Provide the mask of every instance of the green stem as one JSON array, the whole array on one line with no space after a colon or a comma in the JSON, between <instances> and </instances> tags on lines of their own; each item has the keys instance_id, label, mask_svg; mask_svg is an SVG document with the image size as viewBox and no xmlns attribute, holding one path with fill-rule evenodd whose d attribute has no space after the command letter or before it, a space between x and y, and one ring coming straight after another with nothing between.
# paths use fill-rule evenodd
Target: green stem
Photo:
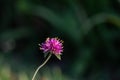
<instances>
[{"instance_id":1,"label":"green stem","mask_svg":"<svg viewBox=\"0 0 120 80\"><path fill-rule=\"evenodd\" d=\"M48 61L50 58L52 54L50 53L47 58L36 70L32 78L32 80L34 80L37 73L38 73L39 69L43 67Z\"/></svg>"}]
</instances>

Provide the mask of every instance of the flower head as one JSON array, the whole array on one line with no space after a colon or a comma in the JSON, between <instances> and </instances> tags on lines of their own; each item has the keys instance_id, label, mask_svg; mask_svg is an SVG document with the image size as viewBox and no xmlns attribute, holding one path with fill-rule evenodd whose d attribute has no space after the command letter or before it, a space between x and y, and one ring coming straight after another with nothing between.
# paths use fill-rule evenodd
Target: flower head
<instances>
[{"instance_id":1,"label":"flower head","mask_svg":"<svg viewBox=\"0 0 120 80\"><path fill-rule=\"evenodd\" d=\"M61 55L63 51L63 43L62 45L63 41L57 38L47 38L45 42L41 44L40 49L41 51L42 49L44 53L49 53L49 52L56 55Z\"/></svg>"}]
</instances>

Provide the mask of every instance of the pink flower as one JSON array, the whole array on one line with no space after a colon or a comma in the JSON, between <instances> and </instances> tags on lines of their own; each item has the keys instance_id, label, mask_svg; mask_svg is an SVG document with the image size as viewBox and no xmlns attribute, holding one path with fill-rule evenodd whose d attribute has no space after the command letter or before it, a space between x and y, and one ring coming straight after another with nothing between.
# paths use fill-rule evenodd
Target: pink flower
<instances>
[{"instance_id":1,"label":"pink flower","mask_svg":"<svg viewBox=\"0 0 120 80\"><path fill-rule=\"evenodd\" d=\"M43 50L44 53L49 53L49 52L56 55L61 55L63 51L63 43L62 45L63 41L57 38L47 38L45 42L40 45L40 50Z\"/></svg>"}]
</instances>

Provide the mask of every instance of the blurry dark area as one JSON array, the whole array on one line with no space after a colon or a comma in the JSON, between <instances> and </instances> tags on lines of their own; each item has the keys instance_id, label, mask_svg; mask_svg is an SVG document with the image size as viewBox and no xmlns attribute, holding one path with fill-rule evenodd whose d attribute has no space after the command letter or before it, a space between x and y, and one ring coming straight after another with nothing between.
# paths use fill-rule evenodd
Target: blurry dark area
<instances>
[{"instance_id":1,"label":"blurry dark area","mask_svg":"<svg viewBox=\"0 0 120 80\"><path fill-rule=\"evenodd\" d=\"M39 50L39 44L45 41L48 37L52 38L53 37L57 37L64 41L63 46L64 44L64 50L62 54L62 60L60 61L53 55L46 65L40 70L37 76L37 80L120 80L120 0L15 0L0 0L0 80L30 80L36 68L45 60L43 52Z\"/></svg>"}]
</instances>

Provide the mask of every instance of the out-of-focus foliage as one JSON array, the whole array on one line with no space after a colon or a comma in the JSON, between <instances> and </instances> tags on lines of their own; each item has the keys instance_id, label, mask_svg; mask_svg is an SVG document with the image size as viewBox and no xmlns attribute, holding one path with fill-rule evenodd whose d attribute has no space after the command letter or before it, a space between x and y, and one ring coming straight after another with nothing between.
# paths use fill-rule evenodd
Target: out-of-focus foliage
<instances>
[{"instance_id":1,"label":"out-of-focus foliage","mask_svg":"<svg viewBox=\"0 0 120 80\"><path fill-rule=\"evenodd\" d=\"M0 80L29 80L32 78L29 76L33 76L29 74L29 75L27 74L31 72L22 71L22 70L18 72L16 72L12 71L10 66L8 65L3 65L5 66L1 66L0 69ZM39 75L41 76L37 77L38 80L72 80L68 78L64 75L62 73L59 67L55 67L52 69L46 68L45 67Z\"/></svg>"},{"instance_id":2,"label":"out-of-focus foliage","mask_svg":"<svg viewBox=\"0 0 120 80\"><path fill-rule=\"evenodd\" d=\"M38 44L44 41L48 37L58 37L64 41L64 51L62 57L62 61L59 61L53 56L46 66L48 67L47 71L44 67L37 76L41 78L40 80L97 80L120 80L120 23L120 0L18 0L14 1L8 0L0 0L0 38L0 80L30 80L36 68L44 61L43 54L39 49ZM57 65L60 68L53 68Z\"/></svg>"}]
</instances>

